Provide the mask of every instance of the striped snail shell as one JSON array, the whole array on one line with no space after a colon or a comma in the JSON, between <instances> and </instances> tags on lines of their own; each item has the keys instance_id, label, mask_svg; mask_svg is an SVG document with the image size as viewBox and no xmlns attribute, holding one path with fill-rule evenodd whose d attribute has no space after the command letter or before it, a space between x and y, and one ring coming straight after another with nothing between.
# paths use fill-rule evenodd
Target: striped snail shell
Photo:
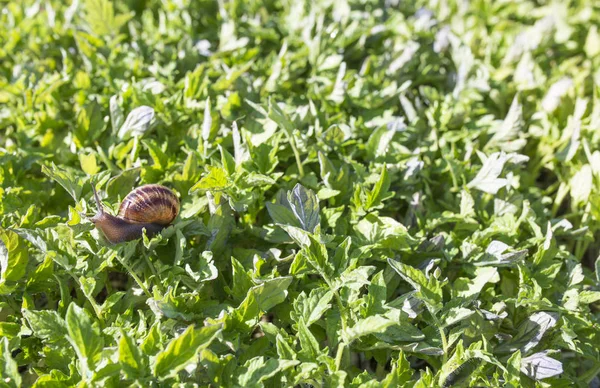
<instances>
[{"instance_id":1,"label":"striped snail shell","mask_svg":"<svg viewBox=\"0 0 600 388\"><path fill-rule=\"evenodd\" d=\"M180 207L179 199L171 190L164 186L155 184L148 184L135 189L126 196L120 206L118 216L113 216L105 212L95 189L92 185L98 210L97 214L90 219L111 243L117 243L134 240L142 237L144 228L149 237L158 233L167 226L177 217Z\"/></svg>"}]
</instances>

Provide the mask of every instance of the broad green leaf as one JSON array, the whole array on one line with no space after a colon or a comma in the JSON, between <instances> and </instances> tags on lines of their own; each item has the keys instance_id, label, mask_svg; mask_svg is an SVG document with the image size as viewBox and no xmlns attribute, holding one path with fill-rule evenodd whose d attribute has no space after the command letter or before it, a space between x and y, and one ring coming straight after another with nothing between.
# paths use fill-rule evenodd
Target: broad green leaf
<instances>
[{"instance_id":1,"label":"broad green leaf","mask_svg":"<svg viewBox=\"0 0 600 388\"><path fill-rule=\"evenodd\" d=\"M142 136L150 127L151 122L154 118L155 112L153 108L146 106L141 106L132 110L127 117L125 121L119 129L118 134L118 138L124 139L129 136ZM108 2L108 0L91 0L94 1L104 1Z\"/></svg>"},{"instance_id":2,"label":"broad green leaf","mask_svg":"<svg viewBox=\"0 0 600 388\"><path fill-rule=\"evenodd\" d=\"M306 325L302 319L297 322L298 328L298 338L300 343L301 349L300 355L302 355L305 359L310 360L315 360L321 353L320 347L318 341L310 330Z\"/></svg>"},{"instance_id":3,"label":"broad green leaf","mask_svg":"<svg viewBox=\"0 0 600 388\"><path fill-rule=\"evenodd\" d=\"M303 319L307 327L311 325L320 319L324 312L332 306L329 304L333 297L333 291L318 288L312 290L308 296L303 293L296 298L294 302L294 308L301 319Z\"/></svg>"},{"instance_id":4,"label":"broad green leaf","mask_svg":"<svg viewBox=\"0 0 600 388\"><path fill-rule=\"evenodd\" d=\"M433 313L437 312L442 308L443 296L440 283L432 276L428 278L420 271L408 265L389 259L388 260L389 265L407 282L417 291L417 297L425 302Z\"/></svg>"},{"instance_id":5,"label":"broad green leaf","mask_svg":"<svg viewBox=\"0 0 600 388\"><path fill-rule=\"evenodd\" d=\"M395 322L381 316L374 315L366 318L359 321L354 325L350 328L346 329L344 336L348 342L351 342L358 338L366 335L384 332L387 328L395 324Z\"/></svg>"},{"instance_id":6,"label":"broad green leaf","mask_svg":"<svg viewBox=\"0 0 600 388\"><path fill-rule=\"evenodd\" d=\"M0 229L0 283L13 282L17 281L25 275L29 259L27 248L17 234L12 231Z\"/></svg>"},{"instance_id":7,"label":"broad green leaf","mask_svg":"<svg viewBox=\"0 0 600 388\"><path fill-rule=\"evenodd\" d=\"M89 378L89 373L94 371L101 357L101 352L104 345L104 341L97 324L90 317L85 309L81 308L74 303L70 303L66 315L67 338L75 350L82 366L83 375Z\"/></svg>"},{"instance_id":8,"label":"broad green leaf","mask_svg":"<svg viewBox=\"0 0 600 388\"><path fill-rule=\"evenodd\" d=\"M211 166L207 175L206 175L197 183L190 189L190 193L198 190L220 190L225 188L228 184L227 174L220 168Z\"/></svg>"},{"instance_id":9,"label":"broad green leaf","mask_svg":"<svg viewBox=\"0 0 600 388\"><path fill-rule=\"evenodd\" d=\"M42 172L55 181L61 185L71 196L76 202L80 199L82 186L83 186L83 180L75 175L72 171L67 170L57 166L53 162L50 167L42 166Z\"/></svg>"},{"instance_id":10,"label":"broad green leaf","mask_svg":"<svg viewBox=\"0 0 600 388\"><path fill-rule=\"evenodd\" d=\"M521 386L520 376L521 372L521 353L518 349L508 360L506 363L506 370L503 375L508 385L509 384L513 387L517 387Z\"/></svg>"},{"instance_id":11,"label":"broad green leaf","mask_svg":"<svg viewBox=\"0 0 600 388\"><path fill-rule=\"evenodd\" d=\"M0 376L2 376L1 384L6 387L11 388L16 388L21 386L22 380L21 374L19 372L17 362L12 358L11 351L9 347L9 340L6 338L0 338L0 346L2 351L0 355Z\"/></svg>"},{"instance_id":12,"label":"broad green leaf","mask_svg":"<svg viewBox=\"0 0 600 388\"><path fill-rule=\"evenodd\" d=\"M292 211L304 230L310 233L314 233L316 229L320 224L320 217L319 213L320 211L318 199L313 191L305 188L298 183L291 192L288 192L288 201Z\"/></svg>"},{"instance_id":13,"label":"broad green leaf","mask_svg":"<svg viewBox=\"0 0 600 388\"><path fill-rule=\"evenodd\" d=\"M66 323L59 315L56 311L46 310L23 310L23 315L27 320L35 335L49 342L60 342L64 340L68 333Z\"/></svg>"},{"instance_id":14,"label":"broad green leaf","mask_svg":"<svg viewBox=\"0 0 600 388\"><path fill-rule=\"evenodd\" d=\"M391 182L387 169L387 165L384 165L379 179L375 185L372 191L369 192L368 197L367 203L365 207L366 209L370 209L376 207L380 205L382 200L387 196L388 192Z\"/></svg>"},{"instance_id":15,"label":"broad green leaf","mask_svg":"<svg viewBox=\"0 0 600 388\"><path fill-rule=\"evenodd\" d=\"M516 335L509 341L500 345L496 350L500 352L509 352L511 353L519 349L524 353L525 353L533 348L540 342L547 331L556 325L559 315L554 312L539 311L532 314L518 326Z\"/></svg>"},{"instance_id":16,"label":"broad green leaf","mask_svg":"<svg viewBox=\"0 0 600 388\"><path fill-rule=\"evenodd\" d=\"M100 168L97 162L96 155L93 153L88 154L80 153L79 155L79 159L81 166L82 170L89 175L93 175L99 172Z\"/></svg>"},{"instance_id":17,"label":"broad green leaf","mask_svg":"<svg viewBox=\"0 0 600 388\"><path fill-rule=\"evenodd\" d=\"M156 167L161 170L165 170L169 164L169 158L154 141L143 140L142 143L147 149Z\"/></svg>"},{"instance_id":18,"label":"broad green leaf","mask_svg":"<svg viewBox=\"0 0 600 388\"><path fill-rule=\"evenodd\" d=\"M518 95L514 97L507 114L503 121L494 132L492 137L485 146L486 149L497 147L506 152L516 152L526 144L526 140L518 137L523 128L523 108L519 101Z\"/></svg>"},{"instance_id":19,"label":"broad green leaf","mask_svg":"<svg viewBox=\"0 0 600 388\"><path fill-rule=\"evenodd\" d=\"M587 203L590 195L592 191L592 181L593 183L592 170L590 165L586 164L581 167L578 172L574 175L569 183L571 190L570 189L571 196L574 202L578 204L581 203Z\"/></svg>"},{"instance_id":20,"label":"broad green leaf","mask_svg":"<svg viewBox=\"0 0 600 388\"><path fill-rule=\"evenodd\" d=\"M199 352L203 349L209 346L212 341L218 336L222 329L221 325L215 325L207 326L197 329L191 324L183 333L169 342L164 350L157 354L153 366L153 375L162 380L166 379L175 375L187 365L192 362L196 362Z\"/></svg>"},{"instance_id":21,"label":"broad green leaf","mask_svg":"<svg viewBox=\"0 0 600 388\"><path fill-rule=\"evenodd\" d=\"M119 104L119 97L120 96L116 95L111 96L109 104L110 108L110 114L112 129L113 133L117 133L118 129L122 126L125 119L123 112Z\"/></svg>"},{"instance_id":22,"label":"broad green leaf","mask_svg":"<svg viewBox=\"0 0 600 388\"><path fill-rule=\"evenodd\" d=\"M119 342L119 362L126 377L131 378L141 377L145 375L145 365L142 353L139 347L131 337L123 330Z\"/></svg>"},{"instance_id":23,"label":"broad green leaf","mask_svg":"<svg viewBox=\"0 0 600 388\"><path fill-rule=\"evenodd\" d=\"M231 257L232 271L232 296L238 300L242 300L246 296L248 291L254 284L250 275L246 271L240 262L233 257Z\"/></svg>"},{"instance_id":24,"label":"broad green leaf","mask_svg":"<svg viewBox=\"0 0 600 388\"><path fill-rule=\"evenodd\" d=\"M297 227L300 227L301 225L292 210L283 205L275 203L267 202L266 207L270 216L275 223Z\"/></svg>"},{"instance_id":25,"label":"broad green leaf","mask_svg":"<svg viewBox=\"0 0 600 388\"><path fill-rule=\"evenodd\" d=\"M506 154L497 152L492 154L488 157L482 154L480 156L483 160L483 165L476 176L466 187L477 189L490 194L495 194L503 187L507 185L508 181L504 178L499 177L503 169L507 159Z\"/></svg>"},{"instance_id":26,"label":"broad green leaf","mask_svg":"<svg viewBox=\"0 0 600 388\"><path fill-rule=\"evenodd\" d=\"M261 284L250 289L249 293L253 294L255 297L259 307L263 311L269 311L274 306L284 301L287 294L287 289L293 281L292 277L281 277L268 280Z\"/></svg>"},{"instance_id":27,"label":"broad green leaf","mask_svg":"<svg viewBox=\"0 0 600 388\"><path fill-rule=\"evenodd\" d=\"M279 106L277 102L273 99L269 99L268 112L268 117L270 118L286 131L289 136L291 136L294 129L294 126L282 109Z\"/></svg>"},{"instance_id":28,"label":"broad green leaf","mask_svg":"<svg viewBox=\"0 0 600 388\"><path fill-rule=\"evenodd\" d=\"M521 359L521 372L533 379L540 380L562 374L563 372L563 367L561 362L546 355L549 353L545 351L536 353L528 357Z\"/></svg>"},{"instance_id":29,"label":"broad green leaf","mask_svg":"<svg viewBox=\"0 0 600 388\"><path fill-rule=\"evenodd\" d=\"M270 359L266 361L262 355L254 358L247 362L243 368L244 372L238 376L238 382L239 386L246 387L262 386L262 383L266 381L280 372L290 368L300 363L299 361L293 360L286 360Z\"/></svg>"}]
</instances>

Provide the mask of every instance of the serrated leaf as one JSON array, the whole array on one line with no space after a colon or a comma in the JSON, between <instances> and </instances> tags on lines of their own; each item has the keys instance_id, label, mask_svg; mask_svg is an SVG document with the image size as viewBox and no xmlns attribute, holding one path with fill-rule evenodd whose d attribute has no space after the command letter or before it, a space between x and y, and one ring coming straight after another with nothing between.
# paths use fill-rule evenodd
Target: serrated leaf
<instances>
[{"instance_id":1,"label":"serrated leaf","mask_svg":"<svg viewBox=\"0 0 600 388\"><path fill-rule=\"evenodd\" d=\"M319 344L315 337L307 326L301 318L297 323L298 327L298 336L302 351L301 350L301 354L309 360L316 360L321 353L320 349Z\"/></svg>"},{"instance_id":2,"label":"serrated leaf","mask_svg":"<svg viewBox=\"0 0 600 388\"><path fill-rule=\"evenodd\" d=\"M304 296L303 298L297 298L295 302L297 303L299 312L307 327L319 320L325 311L331 307L329 303L333 297L333 291L329 290L329 291L322 289L313 289L308 296Z\"/></svg>"},{"instance_id":3,"label":"serrated leaf","mask_svg":"<svg viewBox=\"0 0 600 388\"><path fill-rule=\"evenodd\" d=\"M238 376L238 384L242 387L250 387L261 386L261 384L278 373L290 368L300 363L299 361L293 360L286 360L270 359L266 361L262 355L249 360L243 368L244 372Z\"/></svg>"},{"instance_id":4,"label":"serrated leaf","mask_svg":"<svg viewBox=\"0 0 600 388\"><path fill-rule=\"evenodd\" d=\"M191 324L183 333L169 342L164 350L157 354L153 367L153 374L160 379L164 380L175 375L188 364L196 361L198 355L201 350L209 346L212 341L218 336L222 329L221 325L215 325L207 326L197 329Z\"/></svg>"},{"instance_id":5,"label":"serrated leaf","mask_svg":"<svg viewBox=\"0 0 600 388\"><path fill-rule=\"evenodd\" d=\"M119 342L119 362L125 374L125 376L131 379L144 376L145 374L145 367L142 353L139 347L129 335L123 330Z\"/></svg>"},{"instance_id":6,"label":"serrated leaf","mask_svg":"<svg viewBox=\"0 0 600 388\"><path fill-rule=\"evenodd\" d=\"M83 184L83 180L72 173L64 169L59 167L52 163L50 167L42 166L42 172L55 181L61 185L71 196L76 202L80 199L81 192Z\"/></svg>"},{"instance_id":7,"label":"serrated leaf","mask_svg":"<svg viewBox=\"0 0 600 388\"><path fill-rule=\"evenodd\" d=\"M360 337L371 334L383 332L389 327L395 324L394 322L388 319L381 316L373 316L365 318L359 321L353 326L345 331L344 336L349 343Z\"/></svg>"},{"instance_id":8,"label":"serrated leaf","mask_svg":"<svg viewBox=\"0 0 600 388\"><path fill-rule=\"evenodd\" d=\"M71 303L68 308L66 316L67 338L73 347L83 367L83 375L87 377L89 373L95 370L97 364L101 357L101 352L103 348L104 342L97 325L94 325L92 320L85 309L81 308L74 303Z\"/></svg>"},{"instance_id":9,"label":"serrated leaf","mask_svg":"<svg viewBox=\"0 0 600 388\"><path fill-rule=\"evenodd\" d=\"M23 315L27 320L35 335L50 342L58 342L63 341L68 333L65 320L60 317L56 311L46 310L23 310Z\"/></svg>"},{"instance_id":10,"label":"serrated leaf","mask_svg":"<svg viewBox=\"0 0 600 388\"><path fill-rule=\"evenodd\" d=\"M0 357L0 375L2 378L1 384L9 388L17 388L21 386L22 380L21 375L19 372L17 363L12 357L11 352L9 346L9 340L6 338L0 338L0 346L1 350Z\"/></svg>"},{"instance_id":11,"label":"serrated leaf","mask_svg":"<svg viewBox=\"0 0 600 388\"><path fill-rule=\"evenodd\" d=\"M208 166L208 174L206 175L197 183L189 190L192 192L199 190L221 190L228 186L228 182L227 175L224 170L218 167L212 166Z\"/></svg>"},{"instance_id":12,"label":"serrated leaf","mask_svg":"<svg viewBox=\"0 0 600 388\"><path fill-rule=\"evenodd\" d=\"M423 300L434 313L442 308L443 297L441 287L435 278L431 277L429 279L420 271L408 265L389 259L388 260L389 265L406 281L417 291L418 298Z\"/></svg>"}]
</instances>

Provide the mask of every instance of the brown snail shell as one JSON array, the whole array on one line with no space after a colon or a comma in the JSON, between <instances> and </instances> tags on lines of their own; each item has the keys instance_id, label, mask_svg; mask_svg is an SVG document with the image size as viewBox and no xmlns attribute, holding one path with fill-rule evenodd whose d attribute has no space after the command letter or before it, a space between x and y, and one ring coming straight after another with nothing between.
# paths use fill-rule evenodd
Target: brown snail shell
<instances>
[{"instance_id":1,"label":"brown snail shell","mask_svg":"<svg viewBox=\"0 0 600 388\"><path fill-rule=\"evenodd\" d=\"M168 225L175 219L179 212L180 207L179 200L171 190L164 186L156 184L148 184L135 189L126 196L120 206L118 216L120 218L126 219L132 222L143 223L155 223L161 225Z\"/></svg>"}]
</instances>

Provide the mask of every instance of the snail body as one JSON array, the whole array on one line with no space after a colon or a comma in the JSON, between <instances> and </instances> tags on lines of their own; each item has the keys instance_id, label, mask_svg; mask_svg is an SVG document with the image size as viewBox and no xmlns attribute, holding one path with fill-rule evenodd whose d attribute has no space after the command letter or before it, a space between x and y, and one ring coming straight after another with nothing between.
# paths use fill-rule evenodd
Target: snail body
<instances>
[{"instance_id":1,"label":"snail body","mask_svg":"<svg viewBox=\"0 0 600 388\"><path fill-rule=\"evenodd\" d=\"M95 216L90 219L111 244L134 240L142 237L144 228L148 236L152 236L158 233L171 223L178 216L180 205L177 197L169 188L155 184L148 184L135 189L126 196L120 206L117 216L110 215L104 210L94 186L93 191L98 210Z\"/></svg>"}]
</instances>

